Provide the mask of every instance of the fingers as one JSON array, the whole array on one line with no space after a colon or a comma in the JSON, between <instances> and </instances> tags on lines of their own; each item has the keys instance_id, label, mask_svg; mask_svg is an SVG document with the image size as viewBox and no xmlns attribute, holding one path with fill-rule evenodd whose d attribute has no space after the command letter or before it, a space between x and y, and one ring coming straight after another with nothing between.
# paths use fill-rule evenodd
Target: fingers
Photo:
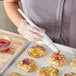
<instances>
[{"instance_id":1,"label":"fingers","mask_svg":"<svg viewBox=\"0 0 76 76\"><path fill-rule=\"evenodd\" d=\"M22 32L21 33L24 37L25 38L28 40L33 41L42 41L43 37L41 34L42 33L46 31L44 29L40 29L33 27L32 26L27 24L28 25L26 25L21 28ZM20 29L20 28L19 27L19 29Z\"/></svg>"},{"instance_id":2,"label":"fingers","mask_svg":"<svg viewBox=\"0 0 76 76\"><path fill-rule=\"evenodd\" d=\"M43 36L39 34L32 31L29 31L30 34L34 36L32 37L36 37L42 39L43 39Z\"/></svg>"},{"instance_id":3,"label":"fingers","mask_svg":"<svg viewBox=\"0 0 76 76\"><path fill-rule=\"evenodd\" d=\"M31 31L27 30L25 32L24 30L23 36L27 39L33 41L41 41L43 38L44 37L40 35Z\"/></svg>"},{"instance_id":4,"label":"fingers","mask_svg":"<svg viewBox=\"0 0 76 76\"><path fill-rule=\"evenodd\" d=\"M34 27L33 26L31 30L33 30L33 32L40 33L38 34L45 32L45 30L43 29L39 29Z\"/></svg>"},{"instance_id":5,"label":"fingers","mask_svg":"<svg viewBox=\"0 0 76 76\"><path fill-rule=\"evenodd\" d=\"M32 37L28 35L24 35L24 39L25 38L30 41L41 41L41 39L34 37Z\"/></svg>"},{"instance_id":6,"label":"fingers","mask_svg":"<svg viewBox=\"0 0 76 76\"><path fill-rule=\"evenodd\" d=\"M44 29L40 29L33 27L29 25L27 25L27 29L34 32L39 34L45 32L45 30Z\"/></svg>"}]
</instances>

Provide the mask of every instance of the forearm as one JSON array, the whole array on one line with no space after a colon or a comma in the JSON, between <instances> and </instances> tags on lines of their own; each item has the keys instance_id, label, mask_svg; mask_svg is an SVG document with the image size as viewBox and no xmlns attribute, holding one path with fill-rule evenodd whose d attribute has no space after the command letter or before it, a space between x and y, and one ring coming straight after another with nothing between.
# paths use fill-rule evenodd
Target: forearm
<instances>
[{"instance_id":1,"label":"forearm","mask_svg":"<svg viewBox=\"0 0 76 76\"><path fill-rule=\"evenodd\" d=\"M13 23L18 27L18 26L20 22L20 21L24 19L20 14L18 11L18 3L16 2L8 2L4 1L4 4L5 10L8 16Z\"/></svg>"}]
</instances>

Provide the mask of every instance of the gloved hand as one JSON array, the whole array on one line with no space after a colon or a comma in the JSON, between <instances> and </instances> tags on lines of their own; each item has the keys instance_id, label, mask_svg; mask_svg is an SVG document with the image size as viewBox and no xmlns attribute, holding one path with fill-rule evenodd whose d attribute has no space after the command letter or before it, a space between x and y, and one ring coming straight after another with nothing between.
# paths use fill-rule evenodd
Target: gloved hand
<instances>
[{"instance_id":1,"label":"gloved hand","mask_svg":"<svg viewBox=\"0 0 76 76\"><path fill-rule=\"evenodd\" d=\"M22 20L19 25L17 31L18 29L18 31L22 36L28 40L33 41L41 41L43 38L42 34L41 36L40 34L46 31L44 29L40 29L33 27L26 22L26 20Z\"/></svg>"}]
</instances>

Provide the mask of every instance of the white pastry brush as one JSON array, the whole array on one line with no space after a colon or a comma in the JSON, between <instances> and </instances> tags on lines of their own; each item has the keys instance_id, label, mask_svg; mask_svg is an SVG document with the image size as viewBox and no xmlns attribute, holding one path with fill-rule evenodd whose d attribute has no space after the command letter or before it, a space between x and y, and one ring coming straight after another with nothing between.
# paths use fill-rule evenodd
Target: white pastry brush
<instances>
[{"instance_id":1,"label":"white pastry brush","mask_svg":"<svg viewBox=\"0 0 76 76\"><path fill-rule=\"evenodd\" d=\"M44 33L40 34L45 38L43 38L43 42L45 42L51 49L53 51L57 54L61 53L60 52L59 49L58 49L50 38ZM26 20L30 25L39 29L41 29L31 21L23 12L20 8L18 10L19 12Z\"/></svg>"}]
</instances>

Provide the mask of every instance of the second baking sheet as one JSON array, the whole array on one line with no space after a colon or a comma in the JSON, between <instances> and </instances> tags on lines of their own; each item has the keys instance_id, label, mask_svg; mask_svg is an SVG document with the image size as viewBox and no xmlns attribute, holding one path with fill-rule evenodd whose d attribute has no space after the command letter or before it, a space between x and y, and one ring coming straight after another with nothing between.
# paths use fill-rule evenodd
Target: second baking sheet
<instances>
[{"instance_id":1,"label":"second baking sheet","mask_svg":"<svg viewBox=\"0 0 76 76\"><path fill-rule=\"evenodd\" d=\"M24 76L36 76L37 71L39 67L50 66L52 66L59 69L59 76L61 76L66 73L71 72L76 72L74 71L69 68L69 64L72 59L74 56L73 55L62 52L61 53L66 56L67 60L66 64L64 66L60 67L58 67L48 64L47 60L49 56L49 55L53 53L49 47L47 45L43 44L39 44L32 42L29 46L28 48L27 46L27 48L21 56L16 60L12 66L8 68L2 76L9 76L7 75L11 72L16 72L20 73ZM27 73L24 71L20 71L22 70L18 69L16 65L18 61L22 60L20 59L28 58L26 57L34 59L36 61L37 65L37 67L33 72ZM35 45L40 45L44 47L45 49L46 47L47 53L44 57L38 58L34 58L29 56L28 53L28 49L32 46ZM65 50L67 51L68 49L63 50L65 49L62 50L66 51Z\"/></svg>"}]
</instances>

